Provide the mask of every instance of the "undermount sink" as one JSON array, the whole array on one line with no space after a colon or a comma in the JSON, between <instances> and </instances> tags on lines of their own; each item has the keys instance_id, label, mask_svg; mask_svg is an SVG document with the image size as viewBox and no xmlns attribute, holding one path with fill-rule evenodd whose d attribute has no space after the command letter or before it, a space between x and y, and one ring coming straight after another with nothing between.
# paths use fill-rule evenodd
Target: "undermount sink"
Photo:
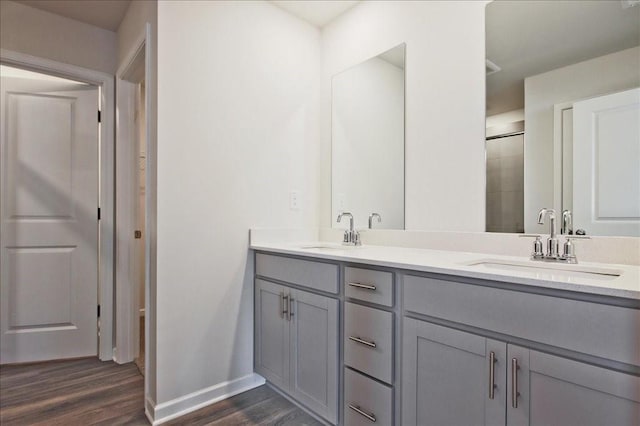
<instances>
[{"instance_id":1,"label":"undermount sink","mask_svg":"<svg viewBox=\"0 0 640 426\"><path fill-rule=\"evenodd\" d=\"M301 245L301 246L297 247L304 250L310 250L314 249L319 250L345 250L357 248L359 246L349 246L336 244L324 243L320 243L316 244Z\"/></svg>"},{"instance_id":2,"label":"undermount sink","mask_svg":"<svg viewBox=\"0 0 640 426\"><path fill-rule=\"evenodd\" d=\"M622 271L614 269L579 265L528 261L516 261L492 259L483 259L465 263L466 266L475 266L485 269L491 269L505 271L516 271L547 276L571 278L585 278L599 280L614 280L622 275Z\"/></svg>"}]
</instances>

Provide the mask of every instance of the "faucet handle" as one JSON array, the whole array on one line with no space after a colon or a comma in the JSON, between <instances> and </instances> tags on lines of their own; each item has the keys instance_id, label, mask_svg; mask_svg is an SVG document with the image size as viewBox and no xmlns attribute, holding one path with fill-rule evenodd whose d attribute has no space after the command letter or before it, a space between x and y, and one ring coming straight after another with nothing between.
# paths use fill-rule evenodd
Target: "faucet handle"
<instances>
[{"instance_id":1,"label":"faucet handle","mask_svg":"<svg viewBox=\"0 0 640 426\"><path fill-rule=\"evenodd\" d=\"M543 250L543 244L541 240L541 235L533 234L522 234L518 236L521 237L526 237L535 238L535 240L533 244L533 248L531 256L533 258L540 258L544 255Z\"/></svg>"},{"instance_id":2,"label":"faucet handle","mask_svg":"<svg viewBox=\"0 0 640 426\"><path fill-rule=\"evenodd\" d=\"M570 263L574 264L578 264L577 258L575 254L575 246L572 242L572 240L580 240L591 239L587 236L579 236L570 235L566 236L566 240L564 244L563 253L563 258Z\"/></svg>"}]
</instances>

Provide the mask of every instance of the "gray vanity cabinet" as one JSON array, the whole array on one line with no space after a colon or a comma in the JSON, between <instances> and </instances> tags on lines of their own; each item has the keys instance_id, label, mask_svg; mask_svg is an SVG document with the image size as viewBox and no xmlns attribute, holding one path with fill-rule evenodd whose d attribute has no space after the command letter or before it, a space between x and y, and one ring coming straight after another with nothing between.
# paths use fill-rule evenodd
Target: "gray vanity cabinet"
<instances>
[{"instance_id":1,"label":"gray vanity cabinet","mask_svg":"<svg viewBox=\"0 0 640 426\"><path fill-rule=\"evenodd\" d=\"M472 425L540 426L557 425L571 426L608 425L632 426L640 424L640 377L548 354L423 321L406 318L403 345L404 358L403 371L403 425Z\"/></svg>"},{"instance_id":2,"label":"gray vanity cabinet","mask_svg":"<svg viewBox=\"0 0 640 426\"><path fill-rule=\"evenodd\" d=\"M508 345L508 356L507 424L516 426L577 425L583 426L610 425L630 426L640 424L640 377L611 370L513 345Z\"/></svg>"},{"instance_id":3,"label":"gray vanity cabinet","mask_svg":"<svg viewBox=\"0 0 640 426\"><path fill-rule=\"evenodd\" d=\"M257 253L255 284L255 371L300 404L332 424L338 424L338 403L342 406L340 421L345 426L371 424L413 426L468 425L515 426L588 425L640 426L640 347L637 330L640 323L640 310L637 301L583 295L566 291L426 273L382 270L356 265ZM344 306L342 321L338 306ZM342 352L339 344L342 329Z\"/></svg>"},{"instance_id":4,"label":"gray vanity cabinet","mask_svg":"<svg viewBox=\"0 0 640 426\"><path fill-rule=\"evenodd\" d=\"M403 375L402 424L407 426L474 425L505 425L506 383L506 343L418 320L406 318L404 324L403 349Z\"/></svg>"},{"instance_id":5,"label":"gray vanity cabinet","mask_svg":"<svg viewBox=\"0 0 640 426\"><path fill-rule=\"evenodd\" d=\"M255 283L255 371L266 379L322 417L333 423L337 422L338 386L338 300L328 297L292 288L256 278Z\"/></svg>"}]
</instances>

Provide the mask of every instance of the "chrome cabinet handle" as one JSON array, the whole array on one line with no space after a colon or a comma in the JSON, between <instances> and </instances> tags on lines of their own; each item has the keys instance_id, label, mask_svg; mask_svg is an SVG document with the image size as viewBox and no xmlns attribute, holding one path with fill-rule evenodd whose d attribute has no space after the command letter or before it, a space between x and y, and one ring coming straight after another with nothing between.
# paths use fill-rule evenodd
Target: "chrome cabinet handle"
<instances>
[{"instance_id":1,"label":"chrome cabinet handle","mask_svg":"<svg viewBox=\"0 0 640 426\"><path fill-rule=\"evenodd\" d=\"M518 408L518 397L520 394L518 391L518 384L517 371L519 368L517 359L513 357L512 362L512 366L511 370L512 378L511 376L512 382L512 408Z\"/></svg>"},{"instance_id":2,"label":"chrome cabinet handle","mask_svg":"<svg viewBox=\"0 0 640 426\"><path fill-rule=\"evenodd\" d=\"M287 297L282 291L280 294L280 317L284 319L287 313L287 303L286 305L285 298Z\"/></svg>"},{"instance_id":3,"label":"chrome cabinet handle","mask_svg":"<svg viewBox=\"0 0 640 426\"><path fill-rule=\"evenodd\" d=\"M494 398L494 392L496 387L497 387L495 383L495 364L497 360L495 356L495 352L491 351L490 353L489 360L490 365L489 376L489 399L493 400Z\"/></svg>"},{"instance_id":4,"label":"chrome cabinet handle","mask_svg":"<svg viewBox=\"0 0 640 426\"><path fill-rule=\"evenodd\" d=\"M348 407L352 410L363 416L372 422L376 422L376 418L374 414L363 411L359 406L351 404L348 404Z\"/></svg>"},{"instance_id":5,"label":"chrome cabinet handle","mask_svg":"<svg viewBox=\"0 0 640 426\"><path fill-rule=\"evenodd\" d=\"M288 321L290 319L289 316L289 295L283 293L281 297L282 297L282 307L283 305L282 311L282 315L280 315Z\"/></svg>"},{"instance_id":6,"label":"chrome cabinet handle","mask_svg":"<svg viewBox=\"0 0 640 426\"><path fill-rule=\"evenodd\" d=\"M361 284L362 283L349 282L348 285L354 287L368 290L375 291L377 287L375 285Z\"/></svg>"},{"instance_id":7,"label":"chrome cabinet handle","mask_svg":"<svg viewBox=\"0 0 640 426\"><path fill-rule=\"evenodd\" d=\"M288 320L291 321L291 317L295 316L294 315L293 308L293 304L294 300L293 298L289 296L288 311Z\"/></svg>"},{"instance_id":8,"label":"chrome cabinet handle","mask_svg":"<svg viewBox=\"0 0 640 426\"><path fill-rule=\"evenodd\" d=\"M349 336L349 339L357 343L365 345L370 347L375 348L377 347L376 343L372 341L368 341L355 336Z\"/></svg>"}]
</instances>

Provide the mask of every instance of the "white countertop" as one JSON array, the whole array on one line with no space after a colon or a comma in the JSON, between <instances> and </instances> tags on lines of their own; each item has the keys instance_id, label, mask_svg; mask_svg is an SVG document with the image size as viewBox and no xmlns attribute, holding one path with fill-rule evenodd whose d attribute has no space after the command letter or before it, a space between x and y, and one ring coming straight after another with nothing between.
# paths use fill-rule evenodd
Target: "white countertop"
<instances>
[{"instance_id":1,"label":"white countertop","mask_svg":"<svg viewBox=\"0 0 640 426\"><path fill-rule=\"evenodd\" d=\"M322 259L348 262L417 271L446 274L546 288L633 299L640 299L640 267L627 265L580 262L577 269L583 268L594 271L618 273L619 277L581 273L569 273L557 268L570 268L575 265L564 265L532 261L525 257L506 256L490 254L411 248L365 245L358 247L345 247L338 244L312 241L310 242L257 242L250 245L251 249L262 251ZM497 267L484 265L468 265L480 261L488 261L501 264ZM503 263L515 263L526 268L512 267Z\"/></svg>"}]
</instances>

